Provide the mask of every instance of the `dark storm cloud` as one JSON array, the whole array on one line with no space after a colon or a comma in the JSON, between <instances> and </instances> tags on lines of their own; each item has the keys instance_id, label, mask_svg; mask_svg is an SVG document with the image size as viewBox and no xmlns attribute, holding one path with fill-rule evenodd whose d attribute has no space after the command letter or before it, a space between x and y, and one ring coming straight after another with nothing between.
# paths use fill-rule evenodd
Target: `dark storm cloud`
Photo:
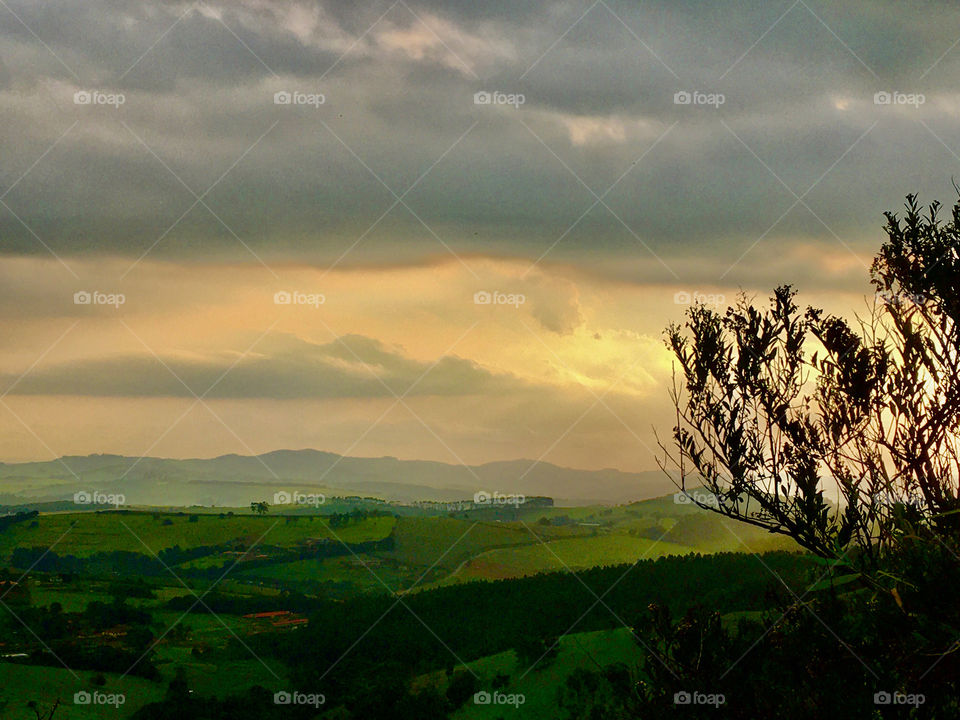
<instances>
[{"instance_id":1,"label":"dark storm cloud","mask_svg":"<svg viewBox=\"0 0 960 720\"><path fill-rule=\"evenodd\" d=\"M335 2L119 3L95 1L82 3L10 2L0 29L0 136L1 252L14 253L103 253L184 258L218 255L254 261L243 242L264 259L294 256L324 265L357 243L342 263L445 254L438 237L455 252L496 254L588 263L595 258L656 254L672 266L702 255L724 255L731 264L752 246L806 242L836 249L842 243L869 253L879 237L882 210L898 207L906 191L949 200L949 179L959 168L960 47L951 51L960 10L949 4L880 2L849 9L826 3L596 3L529 3L417 2L379 5ZM324 93L327 101L318 108L274 105L273 94L281 90ZM120 108L74 105L77 89L124 93ZM874 105L874 93L883 90L926 95L918 108ZM724 94L720 108L676 105L673 94L686 90ZM521 107L474 105L477 90L524 94ZM408 195L373 230L370 225L416 182ZM629 173L591 211L587 209L628 169ZM754 273L748 252L736 272ZM202 203L181 216L219 178Z\"/></svg>"},{"instance_id":2,"label":"dark storm cloud","mask_svg":"<svg viewBox=\"0 0 960 720\"><path fill-rule=\"evenodd\" d=\"M416 361L372 338L348 334L329 344L314 344L288 335L267 343L266 350L243 357L224 355L208 358L155 357L146 355L93 359L38 370L21 379L14 375L0 377L0 386L12 388L11 394L113 397L180 397L297 399L302 398L369 398L403 396L499 396L531 387L511 375L493 373L466 359L447 356L434 363Z\"/></svg>"}]
</instances>

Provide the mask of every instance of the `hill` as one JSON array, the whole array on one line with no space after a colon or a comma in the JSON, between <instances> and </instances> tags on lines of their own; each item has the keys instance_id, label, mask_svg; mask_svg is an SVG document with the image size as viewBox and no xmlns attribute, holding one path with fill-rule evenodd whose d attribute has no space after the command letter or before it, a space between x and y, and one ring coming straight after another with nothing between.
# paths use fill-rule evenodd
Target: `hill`
<instances>
[{"instance_id":1,"label":"hill","mask_svg":"<svg viewBox=\"0 0 960 720\"><path fill-rule=\"evenodd\" d=\"M481 491L553 497L560 504L623 503L660 495L671 490L670 481L659 472L626 473L616 470L579 470L531 460L518 460L466 466L429 461L351 457L309 449L303 450L281 450L255 456L228 455L207 459L138 458L114 455L68 456L45 462L0 464L0 505L20 505L32 501L64 501L80 491L122 494L128 504L159 506L221 505L242 506L254 500L268 499L279 490L299 490L334 495L367 495L398 502L425 500L445 502L468 499Z\"/></svg>"}]
</instances>

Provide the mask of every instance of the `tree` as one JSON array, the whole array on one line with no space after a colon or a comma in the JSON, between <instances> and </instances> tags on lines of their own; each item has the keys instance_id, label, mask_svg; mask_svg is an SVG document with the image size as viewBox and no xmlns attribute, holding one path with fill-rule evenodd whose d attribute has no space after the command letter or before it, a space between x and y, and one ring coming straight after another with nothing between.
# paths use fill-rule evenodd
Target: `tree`
<instances>
[{"instance_id":1,"label":"tree","mask_svg":"<svg viewBox=\"0 0 960 720\"><path fill-rule=\"evenodd\" d=\"M545 638L523 633L516 640L514 648L518 664L524 668L537 666L541 669L555 659L559 652L559 638Z\"/></svg>"},{"instance_id":2,"label":"tree","mask_svg":"<svg viewBox=\"0 0 960 720\"><path fill-rule=\"evenodd\" d=\"M480 689L479 682L472 672L465 670L464 671L454 672L448 684L445 695L450 705L451 709L458 709L465 703Z\"/></svg>"},{"instance_id":3,"label":"tree","mask_svg":"<svg viewBox=\"0 0 960 720\"><path fill-rule=\"evenodd\" d=\"M960 201L954 206L950 222L941 221L937 202L923 215L914 195L908 195L903 219L886 212L886 239L869 272L877 294L866 317L852 322L812 307L801 313L794 302L795 292L790 286L777 287L767 309L758 309L744 296L723 314L699 304L691 308L684 326L669 326L666 340L679 366L672 393L677 417L672 448L666 448L661 465L685 492L692 482L705 486L714 498L691 495L692 500L706 509L789 536L819 556L863 568L875 568L885 551L924 535L956 540L960 523L958 480L960 470Z\"/></svg>"},{"instance_id":4,"label":"tree","mask_svg":"<svg viewBox=\"0 0 960 720\"><path fill-rule=\"evenodd\" d=\"M252 512L257 513L255 514L263 515L267 513L270 505L266 502L251 502L250 507Z\"/></svg>"},{"instance_id":5,"label":"tree","mask_svg":"<svg viewBox=\"0 0 960 720\"><path fill-rule=\"evenodd\" d=\"M33 711L37 719L38 720L52 720L60 704L60 700L58 697L54 704L48 710L40 707L38 703L34 701L29 701L26 706Z\"/></svg>"}]
</instances>

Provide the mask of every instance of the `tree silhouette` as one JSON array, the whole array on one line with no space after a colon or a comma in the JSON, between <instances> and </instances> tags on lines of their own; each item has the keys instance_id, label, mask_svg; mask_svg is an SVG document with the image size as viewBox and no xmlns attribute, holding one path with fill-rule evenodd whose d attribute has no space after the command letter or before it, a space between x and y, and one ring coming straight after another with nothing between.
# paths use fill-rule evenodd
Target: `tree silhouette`
<instances>
[{"instance_id":1,"label":"tree silhouette","mask_svg":"<svg viewBox=\"0 0 960 720\"><path fill-rule=\"evenodd\" d=\"M27 702L27 707L33 711L37 719L38 720L52 720L60 704L60 700L58 697L54 704L48 709L43 709L34 701Z\"/></svg>"},{"instance_id":2,"label":"tree silhouette","mask_svg":"<svg viewBox=\"0 0 960 720\"><path fill-rule=\"evenodd\" d=\"M864 568L875 568L885 551L918 537L955 538L960 524L958 481L960 464L960 201L947 222L940 220L938 202L922 212L914 195L907 195L904 218L886 212L886 239L869 272L877 293L865 317L852 322L812 307L801 313L794 302L795 292L790 286L777 287L766 309L757 308L744 296L722 314L703 305L693 305L683 326L669 326L666 340L679 365L672 393L677 418L672 447L665 447L661 465L684 491L693 484L704 485L716 498L708 502L694 494L690 498L703 508L792 537L816 555Z\"/></svg>"}]
</instances>

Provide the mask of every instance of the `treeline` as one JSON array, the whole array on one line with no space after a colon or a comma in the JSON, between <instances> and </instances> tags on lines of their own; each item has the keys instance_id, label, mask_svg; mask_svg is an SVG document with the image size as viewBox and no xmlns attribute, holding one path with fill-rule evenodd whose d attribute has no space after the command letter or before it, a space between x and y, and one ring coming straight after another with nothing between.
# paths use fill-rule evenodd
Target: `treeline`
<instances>
[{"instance_id":1,"label":"treeline","mask_svg":"<svg viewBox=\"0 0 960 720\"><path fill-rule=\"evenodd\" d=\"M116 596L112 602L91 601L83 612L65 613L60 604L55 602L46 607L27 606L18 608L16 617L10 615L0 616L0 635L8 646L23 649L28 657L21 660L27 664L61 667L65 665L75 670L124 673L130 670L132 674L151 679L159 679L159 673L145 653L153 642L152 617L147 611L127 604ZM114 633L109 636L101 635L107 631ZM97 638L97 642L90 642L89 638Z\"/></svg>"},{"instance_id":2,"label":"treeline","mask_svg":"<svg viewBox=\"0 0 960 720\"><path fill-rule=\"evenodd\" d=\"M557 720L581 720L585 718L643 718L647 720L673 720L682 712L688 717L715 720L750 720L775 717L784 720L816 720L888 718L950 720L960 717L960 659L955 628L960 626L960 611L954 590L960 585L956 542L950 540L934 547L918 542L886 558L885 571L903 581L902 590L892 593L843 584L819 593L801 593L758 617L743 617L736 623L725 623L713 607L694 607L677 619L662 606L650 606L634 627L642 647L657 653L642 652L639 667L617 664L598 671L588 665L576 670L559 693ZM675 697L693 691L725 697L722 706L677 707Z\"/></svg>"},{"instance_id":3,"label":"treeline","mask_svg":"<svg viewBox=\"0 0 960 720\"><path fill-rule=\"evenodd\" d=\"M35 510L31 511L23 511L8 515L0 516L0 532L2 532L14 524L34 519L39 515L38 511Z\"/></svg>"},{"instance_id":4,"label":"treeline","mask_svg":"<svg viewBox=\"0 0 960 720\"><path fill-rule=\"evenodd\" d=\"M547 649L562 634L622 627L622 620L631 626L652 602L664 603L681 614L699 602L720 612L766 609L778 604L787 591L772 572L793 588L807 587L815 568L801 556L788 553L763 554L761 563L755 556L739 554L672 557L583 571L576 576L562 571L522 579L471 583L402 596L361 596L342 603L327 602L312 615L306 631L282 638L254 637L255 651L275 654L292 668L295 687L313 688L322 676L327 694L341 699L359 717L390 717L390 697L399 704L411 677L444 668L452 672L457 664L453 654L467 661L536 644ZM384 686L372 693L370 682L373 677ZM549 612L544 612L544 598L549 598Z\"/></svg>"},{"instance_id":5,"label":"treeline","mask_svg":"<svg viewBox=\"0 0 960 720\"><path fill-rule=\"evenodd\" d=\"M232 594L226 594L214 590L201 596L203 603L197 602L197 598L192 594L176 596L168 600L164 606L169 610L184 613L189 611L203 615L212 612L222 615L241 615L278 610L288 610L295 613L315 613L323 603L315 598L311 598L296 592L284 592L278 595L256 595L244 596Z\"/></svg>"},{"instance_id":6,"label":"treeline","mask_svg":"<svg viewBox=\"0 0 960 720\"><path fill-rule=\"evenodd\" d=\"M15 548L11 556L10 564L16 568L34 568L37 572L80 574L91 576L118 575L168 576L168 567L176 567L177 575L187 578L213 579L219 577L237 562L242 555L232 543L214 546L200 546L184 549L177 546L163 550L156 557L139 552L122 550L95 553L85 557L78 557L72 554L60 554L43 547ZM335 541L291 548L263 546L257 552L268 556L241 560L243 569L259 568L298 560L339 557L345 555L389 551L394 548L394 538L389 537L379 540L345 544ZM206 568L183 568L178 566L189 561L228 551L238 552L237 557Z\"/></svg>"}]
</instances>

